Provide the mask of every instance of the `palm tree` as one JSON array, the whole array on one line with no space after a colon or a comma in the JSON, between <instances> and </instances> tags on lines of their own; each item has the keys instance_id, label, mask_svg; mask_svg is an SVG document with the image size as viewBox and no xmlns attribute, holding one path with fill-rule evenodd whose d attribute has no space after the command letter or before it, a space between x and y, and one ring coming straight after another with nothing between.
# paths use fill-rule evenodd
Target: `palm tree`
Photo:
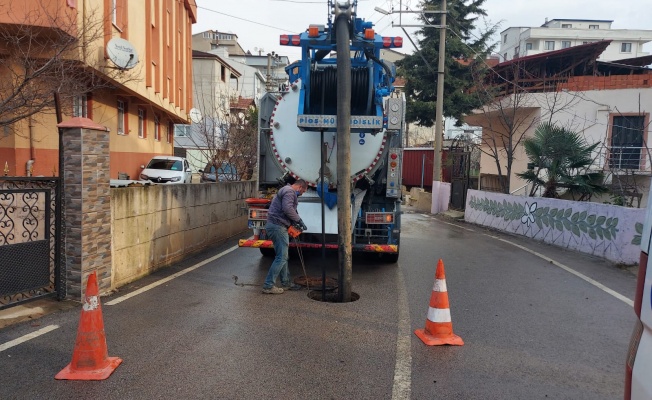
<instances>
[{"instance_id":1,"label":"palm tree","mask_svg":"<svg viewBox=\"0 0 652 400\"><path fill-rule=\"evenodd\" d=\"M568 129L549 123L543 123L538 126L533 137L525 139L523 142L526 153L530 162L527 171L522 173L516 173L519 177L528 181L532 185L531 196L540 188L544 188L543 197L552 198L558 197L559 189L566 189L573 199L582 200L589 200L592 195L605 193L609 190L602 184L604 176L602 172L589 172L589 168L593 163L592 152L600 143L588 145L580 135Z\"/></svg>"}]
</instances>

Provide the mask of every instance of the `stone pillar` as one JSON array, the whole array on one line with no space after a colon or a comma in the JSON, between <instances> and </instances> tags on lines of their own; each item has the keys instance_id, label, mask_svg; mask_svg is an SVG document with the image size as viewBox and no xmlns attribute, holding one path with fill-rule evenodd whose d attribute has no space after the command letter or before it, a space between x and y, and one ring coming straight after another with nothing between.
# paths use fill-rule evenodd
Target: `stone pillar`
<instances>
[{"instance_id":1,"label":"stone pillar","mask_svg":"<svg viewBox=\"0 0 652 400\"><path fill-rule=\"evenodd\" d=\"M64 183L63 230L67 292L69 298L81 301L88 275L96 270L100 293L107 291L111 286L112 263L111 256L111 220L109 158L109 129L86 118L75 117L58 125L63 135L63 173L59 173Z\"/></svg>"}]
</instances>

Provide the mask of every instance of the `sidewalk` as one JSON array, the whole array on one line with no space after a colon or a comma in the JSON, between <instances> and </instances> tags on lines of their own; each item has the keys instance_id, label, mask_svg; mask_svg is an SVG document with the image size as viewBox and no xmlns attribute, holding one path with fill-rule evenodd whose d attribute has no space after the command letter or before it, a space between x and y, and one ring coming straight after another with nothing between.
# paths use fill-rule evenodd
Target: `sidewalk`
<instances>
[{"instance_id":1,"label":"sidewalk","mask_svg":"<svg viewBox=\"0 0 652 400\"><path fill-rule=\"evenodd\" d=\"M0 329L24 321L37 319L43 316L54 312L67 310L81 305L81 303L68 300L59 301L52 297L31 301L17 306L14 306L0 311Z\"/></svg>"}]
</instances>

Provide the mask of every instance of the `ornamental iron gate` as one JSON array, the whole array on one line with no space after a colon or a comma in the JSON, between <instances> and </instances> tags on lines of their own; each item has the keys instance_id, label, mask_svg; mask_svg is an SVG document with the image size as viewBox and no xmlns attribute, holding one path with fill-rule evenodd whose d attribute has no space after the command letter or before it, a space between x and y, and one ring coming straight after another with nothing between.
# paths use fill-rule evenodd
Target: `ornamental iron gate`
<instances>
[{"instance_id":1,"label":"ornamental iron gate","mask_svg":"<svg viewBox=\"0 0 652 400\"><path fill-rule=\"evenodd\" d=\"M60 260L61 252L61 199L59 178L0 177L0 309L15 305L38 298L49 296L55 296L60 300L65 297L65 282Z\"/></svg>"}]
</instances>

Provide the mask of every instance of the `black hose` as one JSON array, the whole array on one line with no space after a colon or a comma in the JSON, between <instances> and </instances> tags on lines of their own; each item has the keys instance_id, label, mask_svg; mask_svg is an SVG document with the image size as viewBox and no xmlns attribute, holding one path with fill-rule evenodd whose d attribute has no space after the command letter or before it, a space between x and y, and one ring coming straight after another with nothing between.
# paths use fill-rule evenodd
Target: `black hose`
<instances>
[{"instance_id":1,"label":"black hose","mask_svg":"<svg viewBox=\"0 0 652 400\"><path fill-rule=\"evenodd\" d=\"M322 101L324 102L323 107L324 112L329 115L336 114L337 98L337 67L327 67L322 69L312 71L310 78L310 97L309 101L311 114L319 114L322 109ZM351 110L354 115L367 115L370 94L369 79L369 69L365 67L351 68Z\"/></svg>"}]
</instances>

